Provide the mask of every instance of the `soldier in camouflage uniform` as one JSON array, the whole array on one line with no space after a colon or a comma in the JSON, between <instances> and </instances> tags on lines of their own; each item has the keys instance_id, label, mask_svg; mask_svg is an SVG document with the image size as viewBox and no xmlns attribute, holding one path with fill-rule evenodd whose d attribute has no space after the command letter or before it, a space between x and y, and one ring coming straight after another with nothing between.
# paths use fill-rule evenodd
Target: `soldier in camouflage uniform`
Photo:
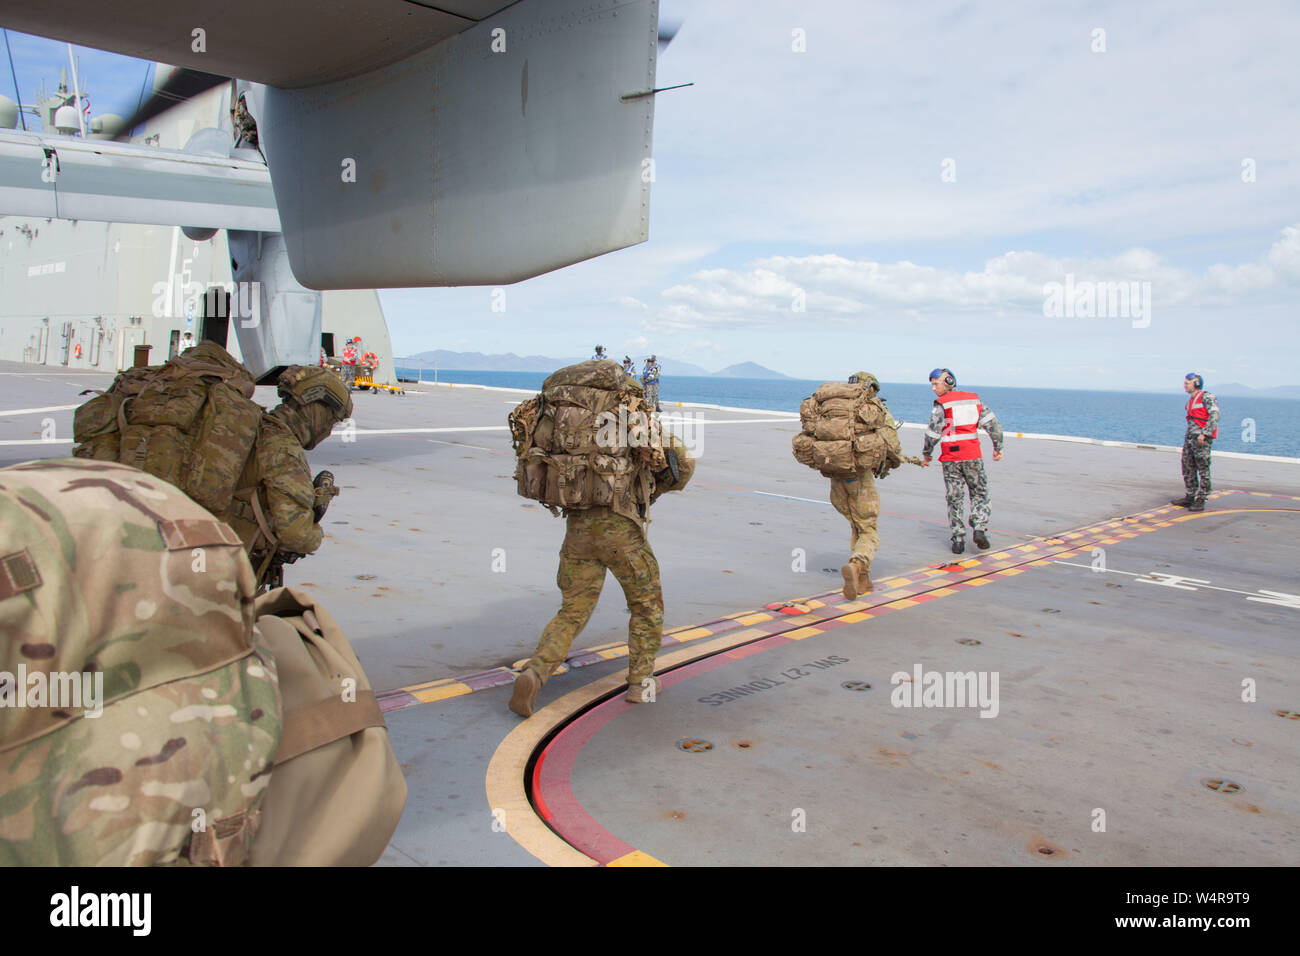
<instances>
[{"instance_id":1,"label":"soldier in camouflage uniform","mask_svg":"<svg viewBox=\"0 0 1300 956\"><path fill-rule=\"evenodd\" d=\"M976 545L982 550L990 546L986 533L990 516L988 489L978 434L978 428L986 428L994 448L993 461L1002 460L1003 432L995 414L983 404L974 392L956 391L956 379L948 369L934 369L929 376L936 398L931 418L925 433L922 455L924 466L930 465L932 451L936 443L944 446L940 458L945 484L948 515L952 536L952 552L960 555L965 549L964 499L968 490L971 498L970 519Z\"/></svg>"},{"instance_id":2,"label":"soldier in camouflage uniform","mask_svg":"<svg viewBox=\"0 0 1300 956\"><path fill-rule=\"evenodd\" d=\"M1199 512L1204 510L1206 499L1212 490L1210 471L1213 439L1217 437L1217 429L1220 413L1215 396L1204 390L1202 377L1193 372L1185 375L1184 388L1189 397L1186 411L1187 423L1181 464L1186 493L1183 498L1172 500L1171 504L1187 507L1189 511Z\"/></svg>"},{"instance_id":3,"label":"soldier in camouflage uniform","mask_svg":"<svg viewBox=\"0 0 1300 956\"><path fill-rule=\"evenodd\" d=\"M658 563L641 524L604 506L566 512L566 529L556 581L563 597L561 609L544 629L533 657L527 661L516 681L509 706L512 711L525 717L531 716L538 693L557 666L565 660L573 641L589 620L600 595L608 568L622 587L630 615L628 639L629 656L627 701L636 702L650 701L661 688L661 682L653 675L654 663L661 644L664 605ZM681 440L672 437L671 445L678 462L678 479L666 469L655 474L651 504L664 492L685 487L693 474L694 462Z\"/></svg>"},{"instance_id":4,"label":"soldier in camouflage uniform","mask_svg":"<svg viewBox=\"0 0 1300 956\"><path fill-rule=\"evenodd\" d=\"M324 535L319 523L332 497L339 493L331 473L323 470L313 479L304 454L330 435L333 425L350 417L354 406L346 387L329 370L316 366L294 366L286 370L279 379L278 392L284 402L262 416L254 449L247 459L228 513L217 515L230 523L243 542L257 571L260 588L277 586L285 564L318 550Z\"/></svg>"},{"instance_id":5,"label":"soldier in camouflage uniform","mask_svg":"<svg viewBox=\"0 0 1300 956\"><path fill-rule=\"evenodd\" d=\"M124 371L109 390L79 407L74 418L75 457L129 464L176 485L236 531L252 558L260 588L278 586L284 564L317 550L324 535L318 523L336 490L331 473L321 471L313 482L303 450L310 449L330 434L333 424L351 416L352 404L347 388L330 370L316 366L291 366L280 376L279 392L284 402L268 413L251 399L255 387L251 376L232 356L214 342L206 341L161 366ZM186 407L191 413L180 417L177 411Z\"/></svg>"},{"instance_id":6,"label":"soldier in camouflage uniform","mask_svg":"<svg viewBox=\"0 0 1300 956\"><path fill-rule=\"evenodd\" d=\"M170 484L135 468L109 461L55 458L0 469L0 866L112 866L178 863L245 863L259 823L264 792L281 735L277 669L254 624L254 577L246 555L231 530ZM63 681L80 676L81 697ZM50 693L34 694L35 677Z\"/></svg>"},{"instance_id":7,"label":"soldier in camouflage uniform","mask_svg":"<svg viewBox=\"0 0 1300 956\"><path fill-rule=\"evenodd\" d=\"M851 528L851 554L849 562L842 566L843 590L846 599L851 600L874 589L868 573L879 543L877 524L880 508L880 500L871 472L863 471L853 478L831 478L830 502L835 509L849 520ZM849 377L848 384L864 384L874 389L873 395L879 392L879 381L870 373L860 370Z\"/></svg>"}]
</instances>

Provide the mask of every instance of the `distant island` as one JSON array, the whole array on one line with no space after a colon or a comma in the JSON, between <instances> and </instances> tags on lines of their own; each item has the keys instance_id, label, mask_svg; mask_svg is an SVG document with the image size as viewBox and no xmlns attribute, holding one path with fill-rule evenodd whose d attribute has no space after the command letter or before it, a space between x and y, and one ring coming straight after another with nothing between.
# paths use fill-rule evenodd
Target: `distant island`
<instances>
[{"instance_id":1,"label":"distant island","mask_svg":"<svg viewBox=\"0 0 1300 956\"><path fill-rule=\"evenodd\" d=\"M472 371L549 372L585 360L590 356L559 358L534 355L520 356L513 353L497 354L485 354L477 352L457 352L439 349L394 359L396 363L408 368L423 362L425 368L451 369ZM716 371L709 371L695 364L663 356L658 359L664 375L764 379L791 379L792 377L752 362L737 363ZM638 372L643 369L644 356L637 363ZM616 361L622 358L611 354Z\"/></svg>"},{"instance_id":2,"label":"distant island","mask_svg":"<svg viewBox=\"0 0 1300 956\"><path fill-rule=\"evenodd\" d=\"M1243 397L1266 397L1300 399L1300 386L1295 385L1277 386L1265 388L1257 388L1234 382L1219 384L1207 382L1208 390L1217 395Z\"/></svg>"}]
</instances>

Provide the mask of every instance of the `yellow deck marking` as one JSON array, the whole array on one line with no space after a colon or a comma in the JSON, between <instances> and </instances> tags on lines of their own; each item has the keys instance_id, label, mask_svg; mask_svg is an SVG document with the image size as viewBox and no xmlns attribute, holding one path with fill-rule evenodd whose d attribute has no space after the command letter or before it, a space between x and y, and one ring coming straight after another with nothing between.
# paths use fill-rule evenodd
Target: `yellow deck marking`
<instances>
[{"instance_id":1,"label":"yellow deck marking","mask_svg":"<svg viewBox=\"0 0 1300 956\"><path fill-rule=\"evenodd\" d=\"M812 636L823 633L822 629L814 627L807 627L794 630L783 635L792 640L800 640Z\"/></svg>"},{"instance_id":2,"label":"yellow deck marking","mask_svg":"<svg viewBox=\"0 0 1300 956\"><path fill-rule=\"evenodd\" d=\"M667 864L639 850L635 850L607 863L606 867L667 867Z\"/></svg>"},{"instance_id":3,"label":"yellow deck marking","mask_svg":"<svg viewBox=\"0 0 1300 956\"><path fill-rule=\"evenodd\" d=\"M473 689L464 683L458 682L435 688L430 688L413 692L413 696L422 703L430 703L471 693Z\"/></svg>"}]
</instances>

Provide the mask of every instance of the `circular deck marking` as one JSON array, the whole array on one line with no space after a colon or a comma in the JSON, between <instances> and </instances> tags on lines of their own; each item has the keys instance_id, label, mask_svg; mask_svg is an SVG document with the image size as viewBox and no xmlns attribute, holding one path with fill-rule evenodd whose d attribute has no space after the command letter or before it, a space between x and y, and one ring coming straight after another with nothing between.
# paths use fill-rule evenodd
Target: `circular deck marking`
<instances>
[{"instance_id":1,"label":"circular deck marking","mask_svg":"<svg viewBox=\"0 0 1300 956\"><path fill-rule=\"evenodd\" d=\"M634 706L620 700L627 684L614 674L572 691L523 721L502 741L490 761L485 782L489 806L508 810L506 832L535 857L550 865L665 865L599 827L576 801L568 784L573 760L588 740L616 715ZM753 653L788 642L787 632L806 637L862 618L862 604L821 604L836 592L828 593L798 600L809 604L815 627L774 620L765 625L726 627L726 633L713 632L711 640L662 655L657 662L665 688L726 663L726 653L753 644ZM963 568L973 577L993 582L1008 571L1014 574L1092 543L1089 539L1109 534L1104 523L1035 542L1022 550L1026 555L1006 553L983 554ZM945 584L926 582L936 565L928 570L897 578L890 595L868 607L868 617L903 608L970 586L968 582ZM1281 512L1300 515L1300 509L1239 509L1183 515L1168 521L1155 520L1175 510L1161 507L1141 516L1150 519L1137 531L1153 532L1176 523L1231 513ZM1241 784L1217 779L1201 781L1206 787L1230 795L1245 790ZM1044 845L1051 851L1042 855L1063 858L1070 854L1039 837L1026 848L1036 855ZM1047 545L1056 546L1048 553L1028 554ZM542 786L543 766L553 783ZM1240 492L1215 492L1215 498ZM731 623L731 617L712 624Z\"/></svg>"},{"instance_id":2,"label":"circular deck marking","mask_svg":"<svg viewBox=\"0 0 1300 956\"><path fill-rule=\"evenodd\" d=\"M713 744L709 741L696 738L684 738L677 741L676 745L678 749L686 752L695 753L707 752L713 750Z\"/></svg>"}]
</instances>

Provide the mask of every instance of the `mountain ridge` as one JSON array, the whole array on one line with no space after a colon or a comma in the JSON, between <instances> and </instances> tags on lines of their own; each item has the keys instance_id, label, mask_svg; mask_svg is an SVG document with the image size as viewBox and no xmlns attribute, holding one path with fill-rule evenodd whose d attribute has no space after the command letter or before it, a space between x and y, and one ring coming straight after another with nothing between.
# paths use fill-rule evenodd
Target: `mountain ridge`
<instances>
[{"instance_id":1,"label":"mountain ridge","mask_svg":"<svg viewBox=\"0 0 1300 956\"><path fill-rule=\"evenodd\" d=\"M408 369L411 363L422 361L429 367L473 371L550 372L588 359L577 357L559 358L537 355L520 356L512 352L489 354L478 352L458 352L442 349L436 349L394 359ZM752 362L736 363L714 372L695 364L665 356L658 361L665 375L736 378L788 379L792 377ZM637 362L638 373L644 364Z\"/></svg>"}]
</instances>

